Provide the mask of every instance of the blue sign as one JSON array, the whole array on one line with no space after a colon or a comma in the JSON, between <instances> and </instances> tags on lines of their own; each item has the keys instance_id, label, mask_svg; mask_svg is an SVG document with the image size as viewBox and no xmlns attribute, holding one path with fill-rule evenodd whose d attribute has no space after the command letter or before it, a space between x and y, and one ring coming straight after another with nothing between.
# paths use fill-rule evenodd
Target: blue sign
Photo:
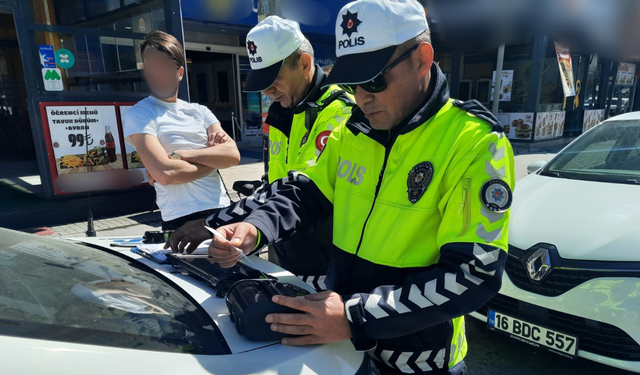
<instances>
[{"instance_id":1,"label":"blue sign","mask_svg":"<svg viewBox=\"0 0 640 375\"><path fill-rule=\"evenodd\" d=\"M261 98L260 93L254 92L250 92L252 93L247 93L247 108L248 112L252 112L259 113L261 112Z\"/></svg>"},{"instance_id":2,"label":"blue sign","mask_svg":"<svg viewBox=\"0 0 640 375\"><path fill-rule=\"evenodd\" d=\"M39 45L39 53L41 65L42 68L56 68L56 62L54 53L54 49L52 45Z\"/></svg>"},{"instance_id":3,"label":"blue sign","mask_svg":"<svg viewBox=\"0 0 640 375\"><path fill-rule=\"evenodd\" d=\"M298 21L303 33L313 33L334 36L336 20L339 12L343 6L350 2L350 0L279 0L274 8L269 10L287 19ZM245 26L249 29L258 23L257 11L253 0L181 0L182 18L224 24Z\"/></svg>"},{"instance_id":4,"label":"blue sign","mask_svg":"<svg viewBox=\"0 0 640 375\"><path fill-rule=\"evenodd\" d=\"M489 310L488 319L488 325L492 327L495 327L496 324L495 317L496 314L495 311L491 310Z\"/></svg>"},{"instance_id":5,"label":"blue sign","mask_svg":"<svg viewBox=\"0 0 640 375\"><path fill-rule=\"evenodd\" d=\"M257 13L257 9L254 9L254 4L253 0L181 0L182 15L184 19L189 19L233 25L242 25L249 26L249 29L258 23Z\"/></svg>"}]
</instances>

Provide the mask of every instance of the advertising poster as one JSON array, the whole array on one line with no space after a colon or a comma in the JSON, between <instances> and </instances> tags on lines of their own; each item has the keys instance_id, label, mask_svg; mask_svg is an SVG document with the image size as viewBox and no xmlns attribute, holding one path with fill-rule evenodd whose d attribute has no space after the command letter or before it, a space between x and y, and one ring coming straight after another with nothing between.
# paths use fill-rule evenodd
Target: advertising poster
<instances>
[{"instance_id":1,"label":"advertising poster","mask_svg":"<svg viewBox=\"0 0 640 375\"><path fill-rule=\"evenodd\" d=\"M244 113L244 133L247 135L256 135L262 133L263 124L262 111L261 113L262 102L261 93L256 92L246 93L247 103L247 109Z\"/></svg>"},{"instance_id":2,"label":"advertising poster","mask_svg":"<svg viewBox=\"0 0 640 375\"><path fill-rule=\"evenodd\" d=\"M585 132L592 128L604 120L604 109L598 109L594 110L584 110L583 127L583 132Z\"/></svg>"},{"instance_id":3,"label":"advertising poster","mask_svg":"<svg viewBox=\"0 0 640 375\"><path fill-rule=\"evenodd\" d=\"M511 101L511 97L512 93L514 72L513 70L502 70L502 78L501 87L499 91L499 101L504 102ZM495 100L494 99L494 92L496 81L496 71L493 71L492 84L491 101Z\"/></svg>"},{"instance_id":4,"label":"advertising poster","mask_svg":"<svg viewBox=\"0 0 640 375\"><path fill-rule=\"evenodd\" d=\"M263 125L263 134L267 134L269 133L268 129L268 125L265 121L267 117L269 106L273 103L273 99L270 98L270 97L263 94L259 94L261 95L261 106Z\"/></svg>"},{"instance_id":5,"label":"advertising poster","mask_svg":"<svg viewBox=\"0 0 640 375\"><path fill-rule=\"evenodd\" d=\"M564 130L566 112L539 112L536 116L536 122L534 140L544 140L562 137Z\"/></svg>"},{"instance_id":6,"label":"advertising poster","mask_svg":"<svg viewBox=\"0 0 640 375\"><path fill-rule=\"evenodd\" d=\"M508 117L508 119L502 120L503 122L505 133L509 139L519 140L523 141L532 140L532 136L534 113L505 113L504 116Z\"/></svg>"},{"instance_id":7,"label":"advertising poster","mask_svg":"<svg viewBox=\"0 0 640 375\"><path fill-rule=\"evenodd\" d=\"M134 146L124 141L125 147L125 155L128 169L138 169L145 168ZM123 120L127 111L134 106L119 106L120 118L124 128L124 122Z\"/></svg>"},{"instance_id":8,"label":"advertising poster","mask_svg":"<svg viewBox=\"0 0 640 375\"><path fill-rule=\"evenodd\" d=\"M496 116L497 118L504 127L505 133L509 138L510 124L510 114L508 113L499 112Z\"/></svg>"},{"instance_id":9,"label":"advertising poster","mask_svg":"<svg viewBox=\"0 0 640 375\"><path fill-rule=\"evenodd\" d=\"M559 138L563 136L565 123L566 112L562 111L563 112L554 112L554 138Z\"/></svg>"},{"instance_id":10,"label":"advertising poster","mask_svg":"<svg viewBox=\"0 0 640 375\"><path fill-rule=\"evenodd\" d=\"M575 87L575 83L573 73L572 61L570 51L568 47L560 43L555 42L556 53L560 71L562 84L563 89L565 97L576 96Z\"/></svg>"},{"instance_id":11,"label":"advertising poster","mask_svg":"<svg viewBox=\"0 0 640 375\"><path fill-rule=\"evenodd\" d=\"M120 145L120 139L115 106L47 106L45 109L50 138L55 160L55 165L58 175L119 169L123 169L123 163Z\"/></svg>"},{"instance_id":12,"label":"advertising poster","mask_svg":"<svg viewBox=\"0 0 640 375\"><path fill-rule=\"evenodd\" d=\"M616 79L616 84L621 85L633 85L635 76L636 68L635 64L626 63L620 62Z\"/></svg>"}]
</instances>

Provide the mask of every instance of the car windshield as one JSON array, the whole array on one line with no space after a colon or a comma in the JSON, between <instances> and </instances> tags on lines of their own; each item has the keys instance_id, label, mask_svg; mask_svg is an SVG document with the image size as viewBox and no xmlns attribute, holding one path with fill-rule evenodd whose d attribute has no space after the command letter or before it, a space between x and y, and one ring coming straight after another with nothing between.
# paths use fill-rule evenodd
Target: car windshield
<instances>
[{"instance_id":1,"label":"car windshield","mask_svg":"<svg viewBox=\"0 0 640 375\"><path fill-rule=\"evenodd\" d=\"M225 341L212 319L195 303L140 264L108 252L54 239L46 239L22 233L0 229L0 335L134 349L193 354L231 354Z\"/></svg>"},{"instance_id":2,"label":"car windshield","mask_svg":"<svg viewBox=\"0 0 640 375\"><path fill-rule=\"evenodd\" d=\"M604 122L575 142L562 152L541 171L541 175L573 179L632 184L640 184L640 120L620 120L618 121Z\"/></svg>"}]
</instances>

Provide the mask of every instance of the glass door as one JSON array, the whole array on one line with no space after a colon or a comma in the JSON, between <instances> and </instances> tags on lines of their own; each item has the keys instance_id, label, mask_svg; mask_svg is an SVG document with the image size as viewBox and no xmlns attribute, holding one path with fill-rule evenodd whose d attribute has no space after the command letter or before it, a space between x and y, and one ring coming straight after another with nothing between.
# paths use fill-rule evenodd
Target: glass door
<instances>
[{"instance_id":1,"label":"glass door","mask_svg":"<svg viewBox=\"0 0 640 375\"><path fill-rule=\"evenodd\" d=\"M248 56L236 55L238 60L238 65L240 84L239 83L240 91L239 95L241 104L241 114L239 117L240 126L244 135L244 140L250 140L258 137L262 132L261 92L253 92L249 93L242 91L246 83L251 70Z\"/></svg>"},{"instance_id":2,"label":"glass door","mask_svg":"<svg viewBox=\"0 0 640 375\"><path fill-rule=\"evenodd\" d=\"M235 90L234 83L233 55L222 53L194 51L188 50L186 55L188 68L188 77L190 96L191 102L203 105L210 109L220 122L224 130L229 134L233 134L232 115L236 110Z\"/></svg>"},{"instance_id":3,"label":"glass door","mask_svg":"<svg viewBox=\"0 0 640 375\"><path fill-rule=\"evenodd\" d=\"M30 120L28 114L26 84L13 13L0 10L0 135L0 195L0 211L38 202L43 193L40 179L34 142Z\"/></svg>"}]
</instances>

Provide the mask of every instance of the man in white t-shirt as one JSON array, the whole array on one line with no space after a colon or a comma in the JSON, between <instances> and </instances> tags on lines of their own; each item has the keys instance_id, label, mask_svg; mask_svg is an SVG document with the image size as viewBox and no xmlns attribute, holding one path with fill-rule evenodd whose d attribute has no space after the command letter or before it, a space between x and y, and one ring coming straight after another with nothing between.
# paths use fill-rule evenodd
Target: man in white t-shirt
<instances>
[{"instance_id":1,"label":"man in white t-shirt","mask_svg":"<svg viewBox=\"0 0 640 375\"><path fill-rule=\"evenodd\" d=\"M147 170L147 175L157 194L157 204L161 211L164 230L175 230L188 221L207 217L217 209L229 206L230 201L218 170L238 164L241 157L235 143L222 129L218 120L208 108L198 104L193 104L177 99L178 87L184 73L184 49L175 37L161 31L151 31L141 45L145 79L152 94L139 102L127 112L124 118L124 130L125 140L134 146Z\"/></svg>"}]
</instances>

